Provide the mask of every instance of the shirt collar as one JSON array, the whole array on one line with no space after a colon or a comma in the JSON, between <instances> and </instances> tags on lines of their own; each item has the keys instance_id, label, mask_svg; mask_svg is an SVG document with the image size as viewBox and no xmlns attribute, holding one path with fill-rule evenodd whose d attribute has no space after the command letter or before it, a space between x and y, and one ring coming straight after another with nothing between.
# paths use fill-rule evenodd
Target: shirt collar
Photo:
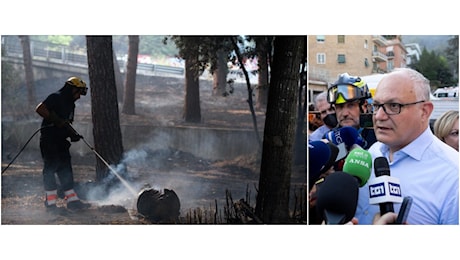
<instances>
[{"instance_id":1,"label":"shirt collar","mask_svg":"<svg viewBox=\"0 0 460 260\"><path fill-rule=\"evenodd\" d=\"M415 159L416 160L421 160L423 155L423 154L430 144L431 144L433 135L429 127L427 127L425 131L419 136L414 140L404 147L395 153L395 157L398 154L402 153ZM381 153L387 157L388 159L389 153L389 147L385 144L383 144L380 148Z\"/></svg>"}]
</instances>

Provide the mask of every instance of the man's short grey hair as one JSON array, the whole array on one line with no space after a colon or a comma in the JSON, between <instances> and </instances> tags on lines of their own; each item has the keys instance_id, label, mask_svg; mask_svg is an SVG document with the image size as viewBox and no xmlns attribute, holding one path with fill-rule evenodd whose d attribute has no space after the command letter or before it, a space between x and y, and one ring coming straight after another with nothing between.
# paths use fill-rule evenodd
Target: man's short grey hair
<instances>
[{"instance_id":1,"label":"man's short grey hair","mask_svg":"<svg viewBox=\"0 0 460 260\"><path fill-rule=\"evenodd\" d=\"M413 84L417 100L424 100L429 101L430 99L431 88L430 87L430 82L424 75L417 71L413 69L409 68L397 68L393 71L399 71L404 73L408 75L409 77L413 82Z\"/></svg>"},{"instance_id":2,"label":"man's short grey hair","mask_svg":"<svg viewBox=\"0 0 460 260\"><path fill-rule=\"evenodd\" d=\"M327 91L324 91L322 92L315 97L314 102L316 108L318 104L318 103L322 101L327 101Z\"/></svg>"}]
</instances>

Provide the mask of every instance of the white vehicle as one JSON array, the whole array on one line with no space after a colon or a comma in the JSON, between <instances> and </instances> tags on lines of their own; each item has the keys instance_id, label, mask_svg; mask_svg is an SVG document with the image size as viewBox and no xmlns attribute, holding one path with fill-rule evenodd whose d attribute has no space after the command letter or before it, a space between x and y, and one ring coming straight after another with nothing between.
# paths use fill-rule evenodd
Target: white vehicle
<instances>
[{"instance_id":1,"label":"white vehicle","mask_svg":"<svg viewBox=\"0 0 460 260\"><path fill-rule=\"evenodd\" d=\"M456 87L452 87L438 88L433 94L435 97L440 98L458 98L458 86Z\"/></svg>"}]
</instances>

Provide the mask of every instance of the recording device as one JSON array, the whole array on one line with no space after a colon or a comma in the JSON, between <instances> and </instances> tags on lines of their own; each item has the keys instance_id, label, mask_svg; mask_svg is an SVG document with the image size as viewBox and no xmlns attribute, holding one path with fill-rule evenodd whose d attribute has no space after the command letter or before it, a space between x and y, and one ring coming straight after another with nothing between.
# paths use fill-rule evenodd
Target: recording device
<instances>
[{"instance_id":1,"label":"recording device","mask_svg":"<svg viewBox=\"0 0 460 260\"><path fill-rule=\"evenodd\" d=\"M373 114L371 113L361 113L359 118L360 120L360 127L365 128L373 128Z\"/></svg>"},{"instance_id":2,"label":"recording device","mask_svg":"<svg viewBox=\"0 0 460 260\"><path fill-rule=\"evenodd\" d=\"M344 224L350 221L354 216L357 207L359 187L358 183L354 177L347 173L337 171L325 177L324 181L321 185L321 189L318 190L317 195L316 208L325 221L326 225Z\"/></svg>"},{"instance_id":3,"label":"recording device","mask_svg":"<svg viewBox=\"0 0 460 260\"><path fill-rule=\"evenodd\" d=\"M330 131L325 134L325 138L336 145L338 145L342 143L344 143L347 149L352 149L350 148L354 145L363 146L365 141L362 138L359 134L358 130L356 128L349 126L346 126L336 129Z\"/></svg>"},{"instance_id":4,"label":"recording device","mask_svg":"<svg viewBox=\"0 0 460 260\"><path fill-rule=\"evenodd\" d=\"M351 150L345 160L343 168L343 172L347 173L356 178L360 187L362 187L366 184L369 179L372 167L372 158L371 154L367 151L361 148L358 148Z\"/></svg>"},{"instance_id":5,"label":"recording device","mask_svg":"<svg viewBox=\"0 0 460 260\"><path fill-rule=\"evenodd\" d=\"M390 171L388 162L385 157L377 157L374 161L374 170L376 178L373 179L368 182L369 192L369 204L379 204L380 208L380 214L382 215L388 212L394 212L393 203L401 203L403 200L401 192L400 184L399 179L390 176Z\"/></svg>"},{"instance_id":6,"label":"recording device","mask_svg":"<svg viewBox=\"0 0 460 260\"><path fill-rule=\"evenodd\" d=\"M404 197L401 207L396 220L394 224L404 224L406 223L410 208L412 204L413 199L409 196L405 196L407 197Z\"/></svg>"},{"instance_id":7,"label":"recording device","mask_svg":"<svg viewBox=\"0 0 460 260\"><path fill-rule=\"evenodd\" d=\"M324 166L330 159L331 152L328 144L322 141L313 141L308 143L308 167L309 171L308 172L310 187L311 189L312 184L317 180L320 174L320 170L324 169Z\"/></svg>"},{"instance_id":8,"label":"recording device","mask_svg":"<svg viewBox=\"0 0 460 260\"><path fill-rule=\"evenodd\" d=\"M329 170L335 163L337 160L338 155L339 153L339 149L333 144L329 142L327 144L329 148L331 153L329 159L320 171L320 174L322 174Z\"/></svg>"},{"instance_id":9,"label":"recording device","mask_svg":"<svg viewBox=\"0 0 460 260\"><path fill-rule=\"evenodd\" d=\"M337 146L339 150L337 157L337 161L345 158L350 150L361 147L366 143L359 134L357 129L348 126L332 130L326 133L324 137L330 142Z\"/></svg>"}]
</instances>

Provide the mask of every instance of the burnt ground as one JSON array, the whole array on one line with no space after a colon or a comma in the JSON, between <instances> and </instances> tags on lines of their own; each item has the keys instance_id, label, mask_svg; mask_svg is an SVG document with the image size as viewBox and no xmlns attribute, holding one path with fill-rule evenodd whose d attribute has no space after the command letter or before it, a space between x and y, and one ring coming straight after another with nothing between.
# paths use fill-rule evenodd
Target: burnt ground
<instances>
[{"instance_id":1,"label":"burnt ground","mask_svg":"<svg viewBox=\"0 0 460 260\"><path fill-rule=\"evenodd\" d=\"M46 212L43 204L44 196L41 173L42 162L38 151L26 148L16 160L2 175L1 186L2 192L1 209L1 225L18 224L32 225L39 224L149 224L153 223L138 215L136 206L137 195L146 184L158 190L171 189L175 191L181 202L179 219L172 223L194 224L199 223L230 223L224 218L232 216L232 203L242 199L250 206L255 206L256 188L258 184L260 161L260 156L256 154L216 161L209 161L184 152L168 149L146 150L141 154L141 158L128 164L128 174L123 179L129 184L114 186L109 190L102 190L100 186L94 182L95 174L95 157L92 153L84 155L72 154L73 167L77 190L81 198L92 204L90 209L78 212L72 212L62 215ZM129 116L121 114L121 124L173 125L182 126L187 125L181 118L184 95L183 78L155 77L151 82L137 82L136 115ZM211 82L207 80L200 80L200 95L203 122L200 126L211 127L246 128L253 129L253 124L247 101L247 90L245 84L235 84L233 93L226 97L216 97L211 95ZM91 121L89 95L77 101L76 120ZM19 151L18 147L2 142L2 171ZM302 166L294 167L292 186L293 192L302 185L304 170ZM2 105L2 119L10 117L21 109L11 110ZM38 95L40 100L53 90L40 85ZM263 129L264 111L257 111L258 129ZM58 206L65 206L63 199L59 199Z\"/></svg>"}]
</instances>

